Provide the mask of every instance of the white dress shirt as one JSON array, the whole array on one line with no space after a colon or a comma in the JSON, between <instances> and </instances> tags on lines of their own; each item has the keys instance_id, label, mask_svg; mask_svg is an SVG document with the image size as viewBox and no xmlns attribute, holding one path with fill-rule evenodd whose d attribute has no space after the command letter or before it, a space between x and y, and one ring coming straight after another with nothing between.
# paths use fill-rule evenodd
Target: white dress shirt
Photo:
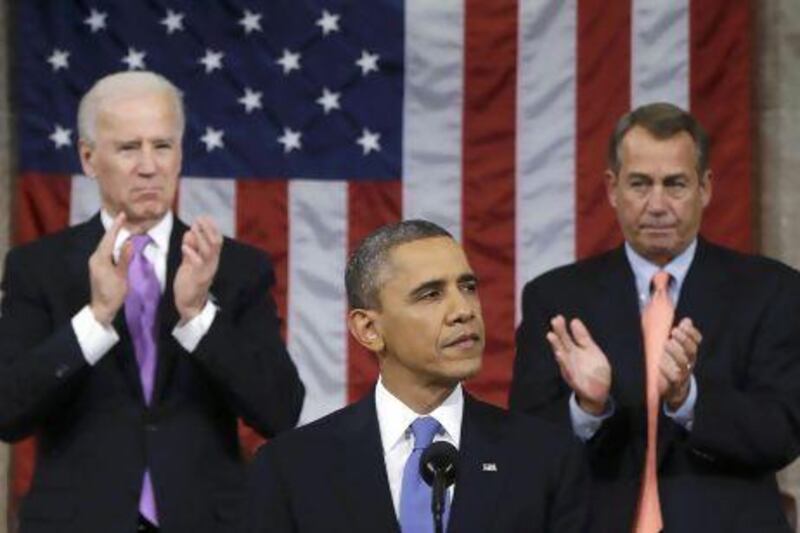
<instances>
[{"instance_id":1,"label":"white dress shirt","mask_svg":"<svg viewBox=\"0 0 800 533\"><path fill-rule=\"evenodd\" d=\"M649 303L651 296L650 286L652 278L658 271L663 270L671 275L668 291L674 306L677 307L681 289L695 254L697 245L696 238L685 250L666 265L661 267L650 262L639 254L626 242L625 247L626 256L634 274L640 312ZM589 440L599 429L604 421L614 413L614 405L613 398L609 397L608 405L605 412L598 416L593 415L583 410L578 403L574 392L570 398L569 405L572 424L574 432L581 440ZM677 410L671 411L664 403L664 413L690 432L693 424L694 409L697 398L698 388L695 378L691 374L688 397Z\"/></svg>"},{"instance_id":2,"label":"white dress shirt","mask_svg":"<svg viewBox=\"0 0 800 533\"><path fill-rule=\"evenodd\" d=\"M414 438L409 426L417 417L430 416L436 419L444 430L434 437L434 441L445 441L459 448L461 426L463 415L464 401L462 388L459 383L443 403L431 412L426 414L419 414L415 412L387 390L379 378L375 393L376 408L389 486L396 515L399 518L400 496L405 465L413 450ZM449 500L452 501L454 486L448 489Z\"/></svg>"},{"instance_id":3,"label":"white dress shirt","mask_svg":"<svg viewBox=\"0 0 800 533\"><path fill-rule=\"evenodd\" d=\"M92 312L89 303L73 317L71 322L84 357L90 365L96 364L119 340L119 336L112 325L106 326L97 321ZM147 232L152 240L146 247L143 254L152 264L162 292L164 293L166 282L167 259L169 250L169 242L174 220L172 212L168 212L160 221ZM209 301L199 315L182 325L177 325L173 330L173 336L188 352L192 352L209 329L217 311L216 306ZM118 261L122 247L132 234L125 228L121 228L117 236L113 251L113 260ZM101 221L107 231L113 223L113 219L105 210L101 210ZM119 312L125 312L122 306Z\"/></svg>"}]
</instances>

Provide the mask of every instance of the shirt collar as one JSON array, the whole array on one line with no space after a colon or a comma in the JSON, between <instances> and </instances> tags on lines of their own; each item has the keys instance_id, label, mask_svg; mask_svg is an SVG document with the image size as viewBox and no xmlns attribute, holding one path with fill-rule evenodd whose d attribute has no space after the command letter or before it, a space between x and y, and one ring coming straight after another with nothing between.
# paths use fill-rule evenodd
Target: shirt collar
<instances>
[{"instance_id":1,"label":"shirt collar","mask_svg":"<svg viewBox=\"0 0 800 533\"><path fill-rule=\"evenodd\" d=\"M629 243L625 241L625 253L634 274L640 306L650 300L650 284L653 277L660 269L669 273L672 279L670 286L670 295L676 304L683 283L690 267L696 251L697 241L696 237L684 251L662 267L649 261L635 251Z\"/></svg>"},{"instance_id":2,"label":"shirt collar","mask_svg":"<svg viewBox=\"0 0 800 533\"><path fill-rule=\"evenodd\" d=\"M460 432L463 415L464 401L462 386L458 384L444 402L431 412L424 415L415 412L385 388L380 377L375 392L376 409L384 454L388 453L399 441L405 437L411 423L420 416L432 416L440 423L452 443L458 448L460 441Z\"/></svg>"},{"instance_id":3,"label":"shirt collar","mask_svg":"<svg viewBox=\"0 0 800 533\"><path fill-rule=\"evenodd\" d=\"M174 222L174 216L172 212L168 211L157 224L148 230L147 234L151 237L155 246L162 254L166 255L169 245L169 240ZM118 260L120 251L124 243L128 240L131 235L130 231L123 227L119 232L116 239L113 252L114 259ZM106 231L112 226L114 219L105 209L101 209L100 215L103 226Z\"/></svg>"}]
</instances>

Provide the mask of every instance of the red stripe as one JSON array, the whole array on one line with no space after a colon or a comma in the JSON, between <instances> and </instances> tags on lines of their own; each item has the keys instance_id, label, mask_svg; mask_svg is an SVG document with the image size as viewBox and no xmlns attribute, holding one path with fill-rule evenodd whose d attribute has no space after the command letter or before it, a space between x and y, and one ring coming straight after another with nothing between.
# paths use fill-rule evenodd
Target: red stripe
<instances>
[{"instance_id":1,"label":"red stripe","mask_svg":"<svg viewBox=\"0 0 800 533\"><path fill-rule=\"evenodd\" d=\"M606 157L608 138L618 118L630 108L631 7L630 0L609 1L603 0L584 0L578 3L577 83L576 210L576 255L581 258L606 250L620 243L621 239L614 213L608 203L604 183L604 172L607 167Z\"/></svg>"},{"instance_id":2,"label":"red stripe","mask_svg":"<svg viewBox=\"0 0 800 533\"><path fill-rule=\"evenodd\" d=\"M288 256L288 223L287 182L283 180L243 180L237 180L236 199L236 238L266 251L269 255L275 271L276 282L273 288L273 296L277 304L279 316L283 319L281 326L281 333L286 339ZM264 440L251 429L240 423L240 438L246 455L251 455Z\"/></svg>"},{"instance_id":3,"label":"red stripe","mask_svg":"<svg viewBox=\"0 0 800 533\"><path fill-rule=\"evenodd\" d=\"M36 239L42 236L66 228L69 223L71 184L71 177L67 175L52 175L29 172L21 175L18 180L14 209L14 219L13 242L17 244L22 244Z\"/></svg>"},{"instance_id":4,"label":"red stripe","mask_svg":"<svg viewBox=\"0 0 800 533\"><path fill-rule=\"evenodd\" d=\"M714 179L712 200L704 215L702 233L711 240L746 251L751 249L753 220L751 178L753 160L752 143L752 27L751 4L745 0L696 0L691 3L690 28L691 51L690 94L692 111L706 128L712 138L711 163Z\"/></svg>"},{"instance_id":5,"label":"red stripe","mask_svg":"<svg viewBox=\"0 0 800 533\"><path fill-rule=\"evenodd\" d=\"M465 37L463 151L463 243L473 268L481 279L481 296L487 335L487 342L482 372L469 386L470 390L488 401L502 405L506 404L514 347L514 330L515 166L517 23L518 6L515 0L492 1L466 0Z\"/></svg>"},{"instance_id":6,"label":"red stripe","mask_svg":"<svg viewBox=\"0 0 800 533\"><path fill-rule=\"evenodd\" d=\"M373 230L383 225L399 221L401 217L401 182L397 181L365 182L350 182L348 189L348 257L359 243ZM356 401L369 391L377 380L378 372L376 358L348 334L347 397L349 402Z\"/></svg>"}]
</instances>

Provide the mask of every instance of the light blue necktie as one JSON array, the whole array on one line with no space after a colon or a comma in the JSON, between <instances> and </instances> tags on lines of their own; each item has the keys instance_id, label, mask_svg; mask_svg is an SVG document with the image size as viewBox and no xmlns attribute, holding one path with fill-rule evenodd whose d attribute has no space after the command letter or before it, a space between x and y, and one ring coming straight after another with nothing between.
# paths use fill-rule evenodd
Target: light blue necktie
<instances>
[{"instance_id":1,"label":"light blue necktie","mask_svg":"<svg viewBox=\"0 0 800 533\"><path fill-rule=\"evenodd\" d=\"M433 515L431 509L432 489L422 478L420 472L420 460L424 451L432 442L435 435L441 431L441 425L432 417L428 416L416 419L411 425L411 430L414 436L414 443L413 450L406 463L403 474L400 501L400 525L403 533L432 533L434 529ZM449 511L449 503L445 496L445 510L443 518L443 523L446 528Z\"/></svg>"}]
</instances>

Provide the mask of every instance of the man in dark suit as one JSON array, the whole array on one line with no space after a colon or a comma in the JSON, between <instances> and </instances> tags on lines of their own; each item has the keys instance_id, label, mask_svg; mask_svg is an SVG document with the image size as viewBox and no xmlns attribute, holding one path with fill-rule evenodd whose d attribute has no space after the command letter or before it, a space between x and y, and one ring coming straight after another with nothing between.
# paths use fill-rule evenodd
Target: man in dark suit
<instances>
[{"instance_id":1,"label":"man in dark suit","mask_svg":"<svg viewBox=\"0 0 800 533\"><path fill-rule=\"evenodd\" d=\"M85 174L99 182L102 212L85 223L12 250L6 258L0 334L0 437L11 442L35 434L38 442L33 485L21 508L21 533L63 533L159 531L166 533L232 531L243 513L245 473L237 431L237 416L264 436L271 436L296 424L304 389L279 335L278 318L268 290L274 279L271 264L261 251L222 237L210 218L201 218L188 227L171 214L180 168L184 118L180 94L169 81L153 73L133 72L105 76L84 97L79 108L80 156Z\"/></svg>"},{"instance_id":2,"label":"man in dark suit","mask_svg":"<svg viewBox=\"0 0 800 533\"><path fill-rule=\"evenodd\" d=\"M650 104L621 117L610 141L607 192L626 241L623 247L549 272L528 283L523 292L523 319L517 333L517 351L510 400L512 408L542 415L571 428L586 443L594 485L591 501L591 531L626 532L641 523L647 434L645 361L641 315L653 301L651 279L663 278L675 318L666 324L664 341L655 353L654 396L657 438L653 440L656 499L664 532L784 532L789 530L780 507L774 473L797 455L800 443L800 275L784 265L762 257L745 255L713 244L698 236L702 213L712 196L707 134L691 115L670 104Z\"/></svg>"},{"instance_id":3,"label":"man in dark suit","mask_svg":"<svg viewBox=\"0 0 800 533\"><path fill-rule=\"evenodd\" d=\"M249 532L433 532L434 523L430 509L430 489L419 498L413 481L418 474L421 450L433 440L444 440L458 448L457 477L448 495L449 532L583 531L585 515L585 466L580 444L568 432L540 420L508 412L477 400L462 390L461 381L478 373L484 346L484 330L476 278L461 247L439 226L419 220L383 227L365 239L348 262L346 284L351 309L347 321L353 338L376 355L381 375L374 391L358 402L316 422L273 440L259 451L253 467ZM427 422L432 428L425 443L419 426Z\"/></svg>"}]
</instances>

